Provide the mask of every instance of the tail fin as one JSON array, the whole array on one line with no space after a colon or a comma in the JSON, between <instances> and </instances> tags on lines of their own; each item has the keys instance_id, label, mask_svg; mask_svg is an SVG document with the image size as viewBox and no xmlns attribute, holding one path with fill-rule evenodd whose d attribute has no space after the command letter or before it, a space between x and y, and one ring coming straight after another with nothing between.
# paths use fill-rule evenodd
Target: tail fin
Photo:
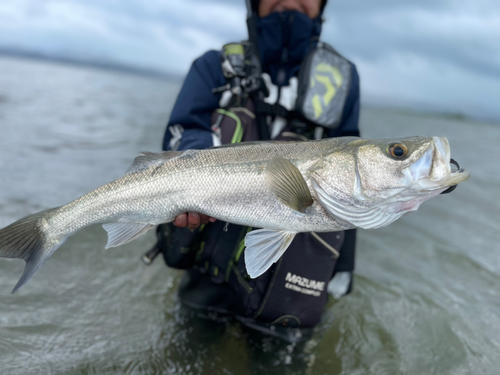
<instances>
[{"instance_id":1,"label":"tail fin","mask_svg":"<svg viewBox=\"0 0 500 375\"><path fill-rule=\"evenodd\" d=\"M62 245L66 238L56 241L52 238L44 227L45 219L58 208L53 208L26 217L0 230L0 257L15 258L25 259L26 265L23 275L11 293L15 292L33 276L47 259Z\"/></svg>"}]
</instances>

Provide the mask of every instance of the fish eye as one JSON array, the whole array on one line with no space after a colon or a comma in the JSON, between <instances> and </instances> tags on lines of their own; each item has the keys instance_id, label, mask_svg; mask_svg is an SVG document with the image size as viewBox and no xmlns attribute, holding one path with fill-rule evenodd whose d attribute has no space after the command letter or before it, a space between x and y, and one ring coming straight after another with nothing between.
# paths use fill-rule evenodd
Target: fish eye
<instances>
[{"instance_id":1,"label":"fish eye","mask_svg":"<svg viewBox=\"0 0 500 375\"><path fill-rule=\"evenodd\" d=\"M400 159L404 158L407 154L408 153L408 149L405 144L399 143L394 143L390 144L387 150L388 154L392 156L392 157L396 159Z\"/></svg>"}]
</instances>

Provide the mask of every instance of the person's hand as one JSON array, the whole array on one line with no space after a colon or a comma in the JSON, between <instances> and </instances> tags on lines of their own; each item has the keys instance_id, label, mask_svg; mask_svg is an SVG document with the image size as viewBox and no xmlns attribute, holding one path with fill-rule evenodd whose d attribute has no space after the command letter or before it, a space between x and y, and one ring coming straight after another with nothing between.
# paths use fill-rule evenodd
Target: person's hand
<instances>
[{"instance_id":1,"label":"person's hand","mask_svg":"<svg viewBox=\"0 0 500 375\"><path fill-rule=\"evenodd\" d=\"M190 213L185 213L177 216L173 222L174 225L180 228L186 227L190 230L195 230L201 225L207 224L209 222L215 222L216 220L215 218L205 215L193 212L188 212Z\"/></svg>"}]
</instances>

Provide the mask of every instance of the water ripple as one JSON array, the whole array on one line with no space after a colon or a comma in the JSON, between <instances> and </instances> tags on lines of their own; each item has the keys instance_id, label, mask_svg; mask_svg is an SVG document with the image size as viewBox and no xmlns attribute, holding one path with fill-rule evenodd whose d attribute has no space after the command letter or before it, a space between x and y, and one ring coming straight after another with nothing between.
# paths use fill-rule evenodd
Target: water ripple
<instances>
[{"instance_id":1,"label":"water ripple","mask_svg":"<svg viewBox=\"0 0 500 375\"><path fill-rule=\"evenodd\" d=\"M0 366L2 374L263 374L494 374L500 366L500 258L498 254L498 195L500 179L492 173L499 158L483 156L474 144L495 153L500 139L499 126L420 117L364 108L361 118L363 136L376 137L421 133L448 136L455 157L472 172L472 178L451 194L425 203L418 212L400 220L388 227L373 231L358 231L357 273L353 294L338 301L330 301L318 327L291 340L260 334L229 318L207 314L180 305L176 293L182 272L165 268L161 260L146 268L140 261L140 255L156 241L153 232L120 248L105 250L106 234L100 226L89 227L70 238L31 281L14 296L9 293L24 269L23 261L0 259ZM144 150L159 151L164 127L180 85L166 81L107 71L1 57L0 62L0 115L2 131L0 142L0 228L27 214L65 203L123 174L136 154Z\"/></svg>"}]
</instances>

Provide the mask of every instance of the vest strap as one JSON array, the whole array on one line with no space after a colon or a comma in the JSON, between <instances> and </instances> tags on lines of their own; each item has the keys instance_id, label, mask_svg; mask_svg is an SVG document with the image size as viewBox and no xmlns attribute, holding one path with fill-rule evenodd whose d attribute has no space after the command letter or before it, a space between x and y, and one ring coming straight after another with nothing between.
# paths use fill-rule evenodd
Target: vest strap
<instances>
[{"instance_id":1,"label":"vest strap","mask_svg":"<svg viewBox=\"0 0 500 375\"><path fill-rule=\"evenodd\" d=\"M294 111L289 111L282 105L278 103L272 104L267 103L263 101L255 101L255 110L258 114L272 116L278 116L289 120L294 117Z\"/></svg>"}]
</instances>

